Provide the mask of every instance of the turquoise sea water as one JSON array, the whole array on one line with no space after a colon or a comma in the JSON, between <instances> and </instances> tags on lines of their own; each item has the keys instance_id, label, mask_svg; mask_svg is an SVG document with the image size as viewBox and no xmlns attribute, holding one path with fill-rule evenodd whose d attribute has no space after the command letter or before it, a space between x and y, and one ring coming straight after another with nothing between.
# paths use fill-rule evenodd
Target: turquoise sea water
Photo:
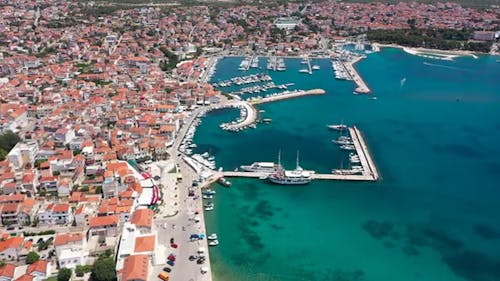
<instances>
[{"instance_id":1,"label":"turquoise sea water","mask_svg":"<svg viewBox=\"0 0 500 281\"><path fill-rule=\"evenodd\" d=\"M275 161L280 148L285 167L293 168L296 150L300 150L301 166L325 173L346 163L346 154L330 141L338 136L326 128L327 124L343 122L356 125L362 130L383 179L375 183L316 181L306 186L283 186L271 185L255 179L232 179L232 188L217 187L215 210L206 214L208 233L217 232L221 245L210 249L214 281L244 280L340 280L399 281L403 280L492 281L500 280L500 68L495 57L461 58L451 62L427 59L409 55L397 49L386 49L371 55L356 66L378 99L373 101L366 96L351 94L356 85L350 82L335 80L329 60L315 61L322 69L310 75L297 72L302 67L299 60L287 59L287 72L271 73L276 84L294 82L299 89L324 88L327 95L306 97L262 105L263 117L273 118L272 123L238 133L223 132L217 125L237 117L238 111L222 110L208 114L194 137L200 152L207 151L216 156L218 165L230 170L240 165L257 161ZM226 58L219 63L214 81L260 71L254 70L245 73L237 71L241 58ZM265 68L265 59L261 59L261 65Z\"/></svg>"}]
</instances>

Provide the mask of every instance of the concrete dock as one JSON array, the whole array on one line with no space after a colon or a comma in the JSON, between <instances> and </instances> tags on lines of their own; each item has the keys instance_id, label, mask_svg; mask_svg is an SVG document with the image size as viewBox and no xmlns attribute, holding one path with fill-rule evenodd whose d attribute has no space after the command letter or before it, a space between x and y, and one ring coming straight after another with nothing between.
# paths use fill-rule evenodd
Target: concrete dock
<instances>
[{"instance_id":1,"label":"concrete dock","mask_svg":"<svg viewBox=\"0 0 500 281\"><path fill-rule=\"evenodd\" d=\"M254 123L257 119L258 115L258 111L257 110L253 105L249 103L244 101L240 101L240 102L231 103L230 105L234 107L242 106L246 111L246 115L244 119L240 122L235 124L231 124L229 123L225 124L225 129L231 131L235 131L246 128L247 127Z\"/></svg>"},{"instance_id":2,"label":"concrete dock","mask_svg":"<svg viewBox=\"0 0 500 281\"><path fill-rule=\"evenodd\" d=\"M380 177L376 167L361 133L357 127L348 128L357 153L360 159L360 164L363 168L363 173L359 175L323 174L321 174L310 171L312 179L323 180L338 180L361 181L377 181ZM269 173L259 172L230 171L225 171L217 174L218 176L233 177L263 178L269 175Z\"/></svg>"},{"instance_id":3,"label":"concrete dock","mask_svg":"<svg viewBox=\"0 0 500 281\"><path fill-rule=\"evenodd\" d=\"M365 82L361 77L354 67L354 65L358 62L364 58L362 57L356 57L354 60L344 63L345 68L349 73L352 78L352 80L356 83L357 87L354 92L365 94L370 93L371 91Z\"/></svg>"},{"instance_id":4,"label":"concrete dock","mask_svg":"<svg viewBox=\"0 0 500 281\"><path fill-rule=\"evenodd\" d=\"M312 95L321 95L326 93L325 90L321 89L311 89L313 90L308 90L295 92L291 92L286 94L283 94L267 97L261 99L255 100L250 101L250 103L256 105L256 104L260 104L277 101L287 99L305 96Z\"/></svg>"}]
</instances>

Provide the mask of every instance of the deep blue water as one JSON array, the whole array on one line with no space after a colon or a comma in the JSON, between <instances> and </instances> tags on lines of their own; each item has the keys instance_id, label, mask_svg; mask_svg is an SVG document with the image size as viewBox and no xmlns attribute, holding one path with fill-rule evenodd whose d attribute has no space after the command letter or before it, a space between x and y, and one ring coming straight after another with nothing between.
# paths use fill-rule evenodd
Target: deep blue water
<instances>
[{"instance_id":1,"label":"deep blue water","mask_svg":"<svg viewBox=\"0 0 500 281\"><path fill-rule=\"evenodd\" d=\"M462 280L485 281L500 280L500 140L500 66L495 57L461 58L448 62L409 55L398 49L386 49L371 55L356 66L378 100L372 100L367 96L351 94L355 86L352 82L335 80L329 60L314 60L322 69L310 75L297 72L302 67L299 60L287 60L288 71L271 73L275 84L294 82L299 89L324 88L328 94L288 100L260 106L263 116L274 119L272 123L238 133L225 132L219 129L218 124L234 119L238 112L225 110L209 113L198 130L195 139L201 151L210 151L216 158L218 165L231 170L240 165L257 161L276 161L278 150L282 150L282 160L288 169L294 166L296 151L300 150L301 166L321 172L328 172L347 163L346 153L341 151L330 141L338 136L326 128L327 124L342 122L357 126L362 130L383 179L376 183L326 182L315 181L307 186L295 187L270 185L258 180L234 179L231 189L217 188L216 210L206 215L209 232L218 232L221 244L210 251L215 280L371 280L375 281L418 280ZM237 71L241 58L225 58L219 63L214 81L266 70ZM261 64L265 70L265 59L261 57Z\"/></svg>"}]
</instances>

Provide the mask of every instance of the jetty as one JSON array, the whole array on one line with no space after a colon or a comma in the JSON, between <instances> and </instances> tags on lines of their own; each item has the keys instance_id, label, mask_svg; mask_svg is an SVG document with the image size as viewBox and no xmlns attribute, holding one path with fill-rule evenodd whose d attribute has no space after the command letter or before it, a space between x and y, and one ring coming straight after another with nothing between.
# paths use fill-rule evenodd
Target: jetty
<instances>
[{"instance_id":1,"label":"jetty","mask_svg":"<svg viewBox=\"0 0 500 281\"><path fill-rule=\"evenodd\" d=\"M305 96L312 95L321 95L326 93L325 90L321 89L311 89L313 90L309 90L289 91L291 92L286 91L279 94L253 100L249 102L254 105L260 104L277 101L287 99Z\"/></svg>"},{"instance_id":2,"label":"jetty","mask_svg":"<svg viewBox=\"0 0 500 281\"><path fill-rule=\"evenodd\" d=\"M365 82L361 77L354 67L354 65L358 62L364 58L362 57L356 57L356 58L352 60L345 63L344 64L345 68L348 72L354 82L356 83L357 87L355 90L356 93L366 94L371 92L371 91Z\"/></svg>"},{"instance_id":3,"label":"jetty","mask_svg":"<svg viewBox=\"0 0 500 281\"><path fill-rule=\"evenodd\" d=\"M360 164L363 168L363 172L360 174L326 174L316 173L313 171L309 171L311 174L311 178L315 180L336 180L359 181L376 181L381 178L372 158L367 145L361 133L357 127L350 127L349 131L357 153L361 159ZM263 179L267 177L270 173L259 172L231 171L217 172L216 177L236 177L259 178Z\"/></svg>"},{"instance_id":4,"label":"jetty","mask_svg":"<svg viewBox=\"0 0 500 281\"><path fill-rule=\"evenodd\" d=\"M251 125L256 121L258 116L258 112L256 108L252 105L247 102L243 101L239 101L241 102L232 103L231 106L233 107L237 107L241 108L244 112L244 114L242 114L243 118L242 118L237 122L226 123L221 125L221 126L224 130L233 131L239 131L248 127Z\"/></svg>"}]
</instances>

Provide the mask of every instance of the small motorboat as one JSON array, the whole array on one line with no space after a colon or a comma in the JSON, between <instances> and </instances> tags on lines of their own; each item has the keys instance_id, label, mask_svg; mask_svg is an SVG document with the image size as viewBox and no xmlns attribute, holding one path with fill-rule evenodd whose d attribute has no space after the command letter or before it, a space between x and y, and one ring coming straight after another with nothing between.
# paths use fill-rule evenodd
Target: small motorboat
<instances>
[{"instance_id":1,"label":"small motorboat","mask_svg":"<svg viewBox=\"0 0 500 281\"><path fill-rule=\"evenodd\" d=\"M206 211L210 211L214 209L214 206L208 206L203 209Z\"/></svg>"},{"instance_id":2,"label":"small motorboat","mask_svg":"<svg viewBox=\"0 0 500 281\"><path fill-rule=\"evenodd\" d=\"M218 238L217 234L215 233L212 234L208 236L208 240L217 240Z\"/></svg>"},{"instance_id":3,"label":"small motorboat","mask_svg":"<svg viewBox=\"0 0 500 281\"><path fill-rule=\"evenodd\" d=\"M208 190L204 190L202 193L202 194L207 195L215 195L216 193L217 192L211 189L206 189Z\"/></svg>"},{"instance_id":4,"label":"small motorboat","mask_svg":"<svg viewBox=\"0 0 500 281\"><path fill-rule=\"evenodd\" d=\"M213 199L213 195L209 194L205 194L201 197L204 199Z\"/></svg>"},{"instance_id":5,"label":"small motorboat","mask_svg":"<svg viewBox=\"0 0 500 281\"><path fill-rule=\"evenodd\" d=\"M211 246L215 246L219 245L219 241L217 240L213 240L207 243L209 244L207 245Z\"/></svg>"}]
</instances>

